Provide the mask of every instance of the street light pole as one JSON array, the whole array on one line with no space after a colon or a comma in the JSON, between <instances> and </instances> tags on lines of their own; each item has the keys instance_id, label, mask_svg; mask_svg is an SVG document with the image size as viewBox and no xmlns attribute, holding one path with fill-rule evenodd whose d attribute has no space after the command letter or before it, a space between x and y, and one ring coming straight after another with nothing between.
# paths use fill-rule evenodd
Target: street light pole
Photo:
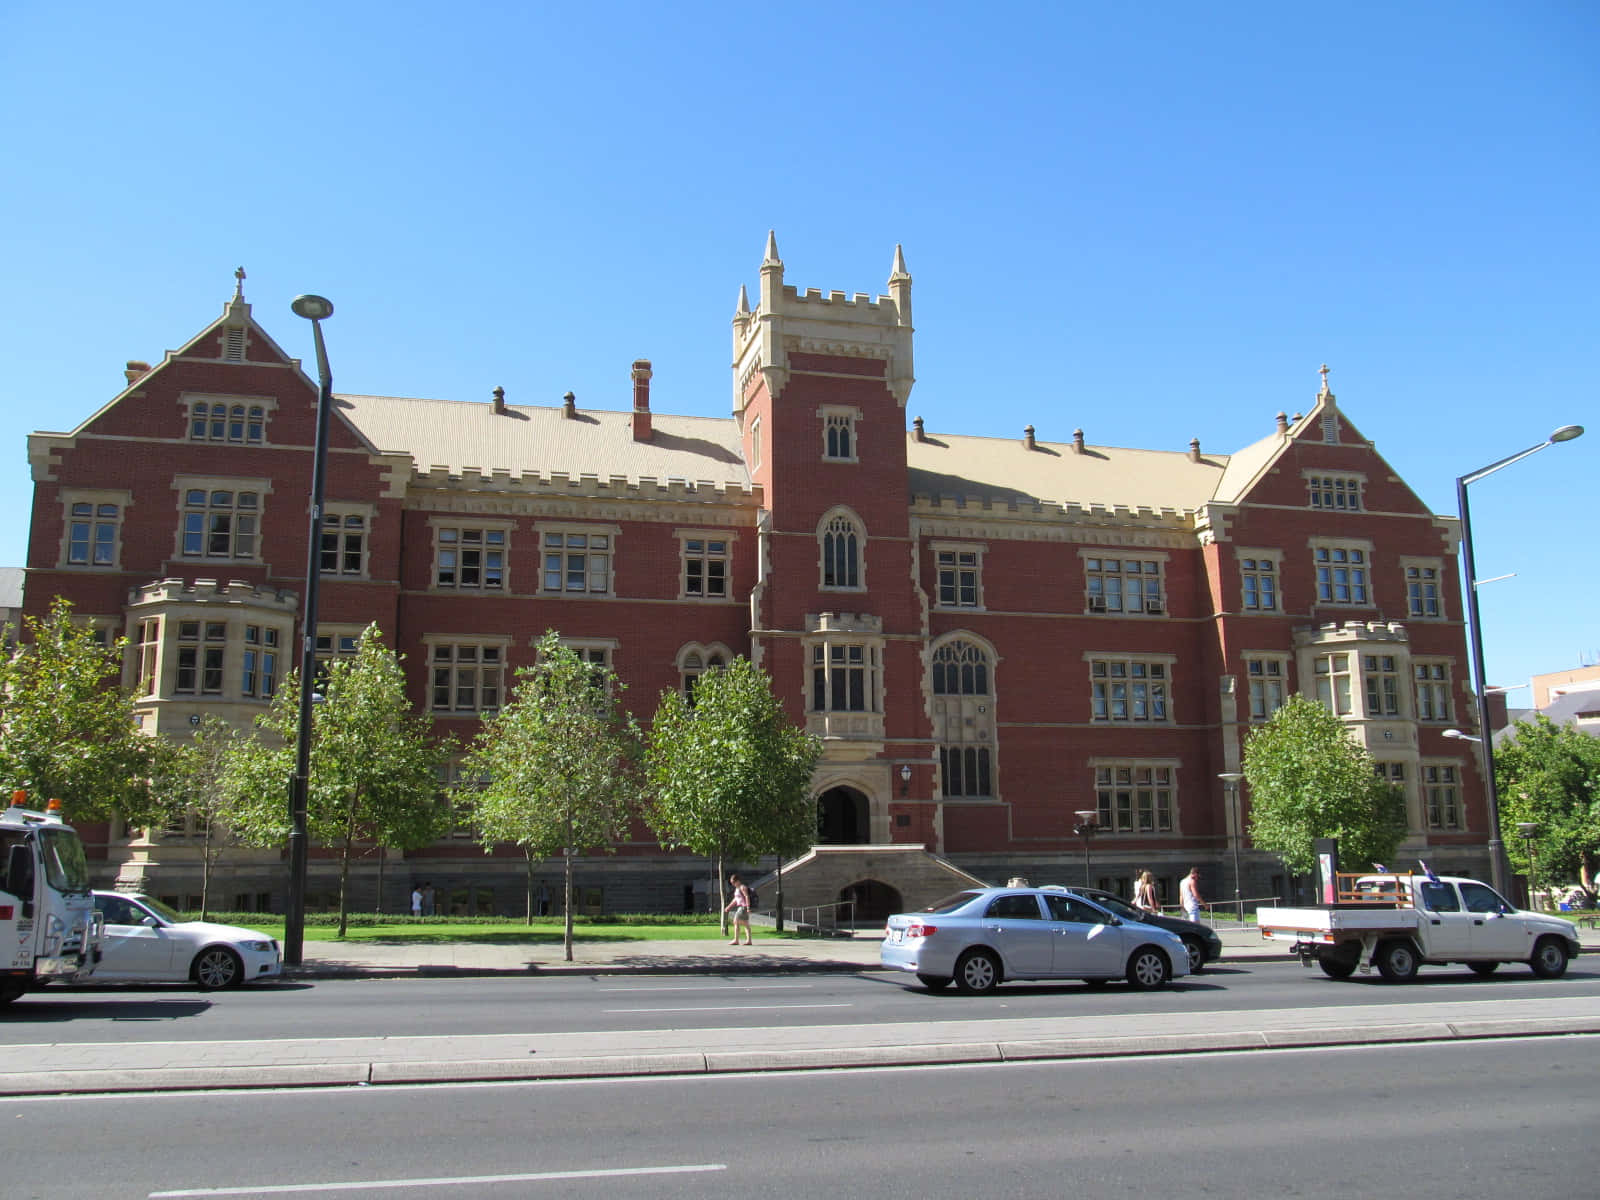
<instances>
[{"instance_id":1,"label":"street light pole","mask_svg":"<svg viewBox=\"0 0 1600 1200\"><path fill-rule=\"evenodd\" d=\"M1085 871L1085 887L1094 887L1091 875L1091 842L1098 828L1097 822L1098 810L1077 810L1075 814L1079 820L1072 831L1083 840Z\"/></svg>"},{"instance_id":2,"label":"street light pole","mask_svg":"<svg viewBox=\"0 0 1600 1200\"><path fill-rule=\"evenodd\" d=\"M290 306L295 314L312 322L320 385L316 413L306 573L303 598L301 651L299 661L300 688L294 772L290 782L289 876L283 957L285 965L298 965L302 962L308 857L308 804L311 719L315 674L315 653L323 505L330 411L332 406L332 381L320 321L332 315L333 305L323 297L308 294L296 297Z\"/></svg>"},{"instance_id":3,"label":"street light pole","mask_svg":"<svg viewBox=\"0 0 1600 1200\"><path fill-rule=\"evenodd\" d=\"M1218 778L1222 780L1230 796L1233 819L1232 853L1235 897L1238 923L1243 926L1242 890L1240 860L1240 843L1242 839L1242 810L1239 784L1246 777L1240 772L1219 773Z\"/></svg>"},{"instance_id":4,"label":"street light pole","mask_svg":"<svg viewBox=\"0 0 1600 1200\"><path fill-rule=\"evenodd\" d=\"M1487 820L1489 827L1488 851L1490 856L1491 882L1503 895L1507 889L1507 867L1500 827L1498 795L1495 777L1492 731L1489 726L1482 632L1479 611L1467 486L1555 443L1573 440L1583 434L1584 428L1578 425L1567 425L1556 430L1543 442L1457 478L1456 487L1462 538L1462 560L1465 579L1465 599L1472 652L1474 692L1482 751Z\"/></svg>"}]
</instances>

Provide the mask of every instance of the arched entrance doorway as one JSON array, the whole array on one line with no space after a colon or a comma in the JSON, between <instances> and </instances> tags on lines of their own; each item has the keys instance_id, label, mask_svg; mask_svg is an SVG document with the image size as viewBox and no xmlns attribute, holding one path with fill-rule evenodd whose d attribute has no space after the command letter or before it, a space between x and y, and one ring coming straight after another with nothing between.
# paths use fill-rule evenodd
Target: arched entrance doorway
<instances>
[{"instance_id":1,"label":"arched entrance doorway","mask_svg":"<svg viewBox=\"0 0 1600 1200\"><path fill-rule=\"evenodd\" d=\"M840 893L840 901L854 901L854 920L857 924L881 922L894 913L903 911L902 895L896 888L876 880L867 879L846 886Z\"/></svg>"},{"instance_id":2,"label":"arched entrance doorway","mask_svg":"<svg viewBox=\"0 0 1600 1200\"><path fill-rule=\"evenodd\" d=\"M870 841L867 798L858 790L848 787L834 787L819 796L817 811L818 817L817 840L820 845L842 845L865 844Z\"/></svg>"}]
</instances>

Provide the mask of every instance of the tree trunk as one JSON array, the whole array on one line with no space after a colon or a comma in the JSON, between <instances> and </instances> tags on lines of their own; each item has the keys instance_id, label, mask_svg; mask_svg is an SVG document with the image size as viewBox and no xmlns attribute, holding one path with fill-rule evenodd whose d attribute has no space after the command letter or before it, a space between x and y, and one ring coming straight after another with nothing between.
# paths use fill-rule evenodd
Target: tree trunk
<instances>
[{"instance_id":1,"label":"tree trunk","mask_svg":"<svg viewBox=\"0 0 1600 1200\"><path fill-rule=\"evenodd\" d=\"M567 846L564 850L564 865L565 873L564 886L565 890L564 957L570 963L573 959L573 881L572 848Z\"/></svg>"},{"instance_id":2,"label":"tree trunk","mask_svg":"<svg viewBox=\"0 0 1600 1200\"><path fill-rule=\"evenodd\" d=\"M724 856L720 848L716 856L716 871L717 893L719 909L719 928L725 937L728 928L727 907L727 898L724 893L725 880L724 867Z\"/></svg>"},{"instance_id":3,"label":"tree trunk","mask_svg":"<svg viewBox=\"0 0 1600 1200\"><path fill-rule=\"evenodd\" d=\"M534 877L535 861L531 846L524 846L527 876L526 885L526 908L525 923L531 927L535 913L535 881Z\"/></svg>"},{"instance_id":4,"label":"tree trunk","mask_svg":"<svg viewBox=\"0 0 1600 1200\"><path fill-rule=\"evenodd\" d=\"M206 824L204 837L202 845L202 882L200 916L201 921L208 921L209 885L211 872L212 854L212 826L209 819Z\"/></svg>"},{"instance_id":5,"label":"tree trunk","mask_svg":"<svg viewBox=\"0 0 1600 1200\"><path fill-rule=\"evenodd\" d=\"M381 844L377 848L378 861L377 884L377 898L374 908L375 913L381 913L384 894L384 879L386 864L386 850Z\"/></svg>"},{"instance_id":6,"label":"tree trunk","mask_svg":"<svg viewBox=\"0 0 1600 1200\"><path fill-rule=\"evenodd\" d=\"M779 933L784 932L783 894L782 885L782 871L783 865L781 852L777 857L776 872L776 894L775 931Z\"/></svg>"},{"instance_id":7,"label":"tree trunk","mask_svg":"<svg viewBox=\"0 0 1600 1200\"><path fill-rule=\"evenodd\" d=\"M347 934L348 897L348 886L350 863L353 841L353 833L347 829L341 851L339 898L339 915L337 937L342 940Z\"/></svg>"}]
</instances>

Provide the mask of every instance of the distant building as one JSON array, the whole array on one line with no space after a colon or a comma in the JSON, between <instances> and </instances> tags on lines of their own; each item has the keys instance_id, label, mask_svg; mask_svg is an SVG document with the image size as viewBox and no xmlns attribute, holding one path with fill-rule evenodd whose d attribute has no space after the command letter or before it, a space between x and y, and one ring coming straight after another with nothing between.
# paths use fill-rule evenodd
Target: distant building
<instances>
[{"instance_id":1,"label":"distant building","mask_svg":"<svg viewBox=\"0 0 1600 1200\"><path fill-rule=\"evenodd\" d=\"M23 568L0 567L0 639L5 643L0 649L8 651L12 648L16 634L21 630L25 573Z\"/></svg>"},{"instance_id":2,"label":"distant building","mask_svg":"<svg viewBox=\"0 0 1600 1200\"><path fill-rule=\"evenodd\" d=\"M333 425L323 530L319 657L347 653L368 621L405 655L415 705L464 740L499 703L546 628L617 672L645 721L658 696L741 654L766 668L791 716L823 738L817 850L785 873L786 900L852 899L874 913L967 878L1081 881L1084 872L1113 889L1148 867L1168 885L1198 863L1212 897L1230 892L1240 815L1217 775L1239 770L1245 737L1294 691L1323 699L1406 793L1413 852L1440 869L1486 872L1484 808L1471 746L1441 736L1474 721L1457 570L1457 520L1431 512L1339 408L1325 378L1306 415L1278 413L1254 444L1219 455L1171 430L1170 449L1101 446L1080 427L1051 438L1043 422L1093 424L1092 400L1062 416L1060 363L1042 370L1041 422L1008 439L933 431L906 412L914 381L911 278L897 248L885 295L794 289L769 237L754 307L742 288L733 321L731 417L680 417L651 407L652 364L637 360L610 407L521 405L498 389L480 401L340 395ZM316 385L254 317L241 282L219 318L156 365L130 361L123 389L69 431L29 437L35 492L28 563L27 611L65 594L84 618L130 639L125 670L147 732L182 738L204 712L248 727L292 663L305 554ZM693 906L707 864L662 852L644 829L615 856L582 861L583 905L609 911ZM515 910L522 901L521 859L483 853L463 834L387 867L391 908L416 878L432 880L447 908ZM106 831L103 872L180 899L195 887L188 829ZM283 869L276 853L227 860L239 903L281 905ZM1282 892L1282 866L1243 842L1244 896ZM369 858L357 883L370 904L379 873ZM1087 848L1074 831L1086 813L1098 830ZM314 863L313 896L331 886Z\"/></svg>"}]
</instances>

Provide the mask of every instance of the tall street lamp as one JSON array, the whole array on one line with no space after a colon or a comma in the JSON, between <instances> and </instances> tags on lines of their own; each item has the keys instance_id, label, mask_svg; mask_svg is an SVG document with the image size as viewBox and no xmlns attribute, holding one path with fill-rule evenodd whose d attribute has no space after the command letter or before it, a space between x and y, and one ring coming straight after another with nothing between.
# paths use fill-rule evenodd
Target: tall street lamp
<instances>
[{"instance_id":1,"label":"tall street lamp","mask_svg":"<svg viewBox=\"0 0 1600 1200\"><path fill-rule=\"evenodd\" d=\"M1581 425L1566 425L1556 430L1544 441L1470 473L1457 477L1456 488L1462 535L1462 550L1467 616L1473 656L1474 690L1481 743L1487 813L1490 837L1488 844L1492 883L1503 895L1507 889L1507 868L1500 828L1498 797L1494 769L1492 733L1487 706L1483 645L1478 602L1467 486L1556 443L1573 440L1585 433Z\"/></svg>"},{"instance_id":2,"label":"tall street lamp","mask_svg":"<svg viewBox=\"0 0 1600 1200\"><path fill-rule=\"evenodd\" d=\"M1232 849L1234 888L1238 922L1242 927L1243 923L1240 858L1240 843L1242 839L1242 813L1240 797L1240 783L1246 777L1241 772L1227 772L1218 774L1229 794L1233 825Z\"/></svg>"},{"instance_id":3,"label":"tall street lamp","mask_svg":"<svg viewBox=\"0 0 1600 1200\"><path fill-rule=\"evenodd\" d=\"M307 874L307 821L311 718L313 698L322 516L330 412L332 405L332 380L320 322L333 314L333 303L322 297L305 293L291 301L292 312L312 322L320 385L316 415L306 572L303 599L301 652L299 662L300 689L294 772L290 782L289 878L285 925L284 964L297 965L302 962Z\"/></svg>"},{"instance_id":4,"label":"tall street lamp","mask_svg":"<svg viewBox=\"0 0 1600 1200\"><path fill-rule=\"evenodd\" d=\"M1542 828L1536 822L1520 822L1517 827L1519 836L1524 840L1529 862L1527 879L1528 899L1528 909L1537 911L1534 895L1536 884L1536 842Z\"/></svg>"}]
</instances>

